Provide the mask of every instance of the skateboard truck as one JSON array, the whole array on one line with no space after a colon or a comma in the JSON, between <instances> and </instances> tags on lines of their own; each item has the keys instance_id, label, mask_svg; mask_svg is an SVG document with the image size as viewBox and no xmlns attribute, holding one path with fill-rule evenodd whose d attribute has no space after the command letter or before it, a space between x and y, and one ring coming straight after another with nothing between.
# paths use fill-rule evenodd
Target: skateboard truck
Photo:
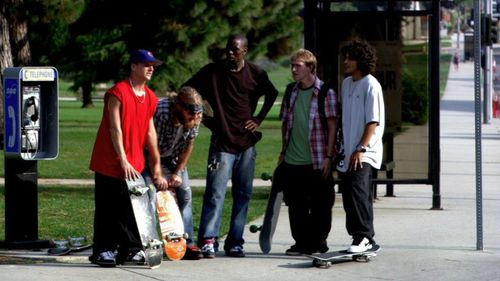
<instances>
[{"instance_id":1,"label":"skateboard truck","mask_svg":"<svg viewBox=\"0 0 500 281\"><path fill-rule=\"evenodd\" d=\"M168 233L165 238L166 238L167 241L175 240L179 240L183 238L186 239L190 236L186 233L182 234L179 234L174 232L170 232L172 233Z\"/></svg>"}]
</instances>

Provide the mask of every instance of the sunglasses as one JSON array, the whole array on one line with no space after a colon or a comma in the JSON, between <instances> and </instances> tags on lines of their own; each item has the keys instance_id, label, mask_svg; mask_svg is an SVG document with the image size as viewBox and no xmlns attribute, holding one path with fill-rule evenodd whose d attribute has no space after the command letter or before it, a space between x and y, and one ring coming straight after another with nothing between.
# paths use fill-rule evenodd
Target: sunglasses
<instances>
[{"instance_id":1,"label":"sunglasses","mask_svg":"<svg viewBox=\"0 0 500 281\"><path fill-rule=\"evenodd\" d=\"M178 101L178 103L180 106L188 111L190 115L194 115L199 114L203 112L203 106L201 105L193 104L189 104L182 101Z\"/></svg>"}]
</instances>

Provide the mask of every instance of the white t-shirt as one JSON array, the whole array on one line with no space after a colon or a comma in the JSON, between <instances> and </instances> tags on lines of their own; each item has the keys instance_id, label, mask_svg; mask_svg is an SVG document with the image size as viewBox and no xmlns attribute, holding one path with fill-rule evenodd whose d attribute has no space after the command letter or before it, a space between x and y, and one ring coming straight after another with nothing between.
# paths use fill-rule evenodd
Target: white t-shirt
<instances>
[{"instance_id":1,"label":"white t-shirt","mask_svg":"<svg viewBox=\"0 0 500 281\"><path fill-rule=\"evenodd\" d=\"M367 124L371 122L377 122L378 124L374 134L370 139L366 152L363 157L362 162L367 163L375 168L380 169L382 161L383 151L382 137L384 132L385 122L385 112L382 88L376 78L369 74L357 81L353 81L352 77L348 77L343 80L341 97L342 111L342 126L344 142L345 157L343 166L338 166L337 169L342 172L346 172L349 166L351 156L360 142Z\"/></svg>"}]
</instances>

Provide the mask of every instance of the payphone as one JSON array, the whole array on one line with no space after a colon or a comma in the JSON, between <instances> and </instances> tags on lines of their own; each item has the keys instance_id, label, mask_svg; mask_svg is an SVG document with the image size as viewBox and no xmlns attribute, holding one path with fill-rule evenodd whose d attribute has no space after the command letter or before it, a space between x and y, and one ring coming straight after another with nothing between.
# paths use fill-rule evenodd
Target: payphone
<instances>
[{"instance_id":1,"label":"payphone","mask_svg":"<svg viewBox=\"0 0 500 281\"><path fill-rule=\"evenodd\" d=\"M58 153L58 73L56 69L52 67L17 67L13 68L7 68L4 73L4 87L5 107L4 111L5 117L5 155L9 158L20 158L26 160L36 160L53 159L57 157Z\"/></svg>"},{"instance_id":2,"label":"payphone","mask_svg":"<svg viewBox=\"0 0 500 281\"><path fill-rule=\"evenodd\" d=\"M35 156L39 148L40 115L40 86L38 85L36 86L26 86L22 87L22 107L21 112L22 116L21 127L21 153L29 153Z\"/></svg>"},{"instance_id":3,"label":"payphone","mask_svg":"<svg viewBox=\"0 0 500 281\"><path fill-rule=\"evenodd\" d=\"M50 247L49 240L38 240L38 160L47 160L56 158L58 154L59 141L58 134L59 123L58 108L58 71L52 67L16 67L5 69L3 74L4 96L4 112L5 130L4 135L5 167L5 241L0 241L0 248L25 248L30 249Z\"/></svg>"}]
</instances>

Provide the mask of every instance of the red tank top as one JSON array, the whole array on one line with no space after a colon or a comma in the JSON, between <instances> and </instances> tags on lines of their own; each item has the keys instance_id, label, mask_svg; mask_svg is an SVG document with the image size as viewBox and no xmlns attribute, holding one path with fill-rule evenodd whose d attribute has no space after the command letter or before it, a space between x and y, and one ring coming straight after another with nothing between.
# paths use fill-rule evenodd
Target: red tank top
<instances>
[{"instance_id":1,"label":"red tank top","mask_svg":"<svg viewBox=\"0 0 500 281\"><path fill-rule=\"evenodd\" d=\"M110 95L116 96L121 103L121 125L122 129L124 150L130 163L137 171L142 172L145 166L144 148L147 142L147 135L149 127L149 123L155 112L158 100L154 92L146 86L145 88L146 94L143 100L136 97L128 80L124 80L118 83L105 94L104 101L103 117L98 131L90 163L90 169L101 174L117 178L124 178L124 172L121 167L118 156L113 146L110 131L110 121L109 112L107 106Z\"/></svg>"}]
</instances>

